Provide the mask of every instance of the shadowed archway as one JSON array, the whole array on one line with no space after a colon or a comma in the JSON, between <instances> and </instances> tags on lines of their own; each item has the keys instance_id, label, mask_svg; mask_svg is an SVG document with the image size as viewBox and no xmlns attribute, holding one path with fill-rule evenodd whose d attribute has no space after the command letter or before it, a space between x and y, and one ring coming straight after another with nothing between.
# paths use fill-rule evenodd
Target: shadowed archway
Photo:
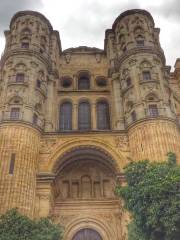
<instances>
[{"instance_id":1,"label":"shadowed archway","mask_svg":"<svg viewBox=\"0 0 180 240\"><path fill-rule=\"evenodd\" d=\"M53 187L53 198L54 202L52 212L53 216L58 216L60 213L59 223L65 226L65 240L109 240L108 236L113 234L106 224L106 220L104 218L104 214L108 216L108 220L113 213L114 221L120 222L117 214L118 211L120 216L120 202L115 193L115 188L119 171L117 163L107 151L99 147L86 145L72 148L65 152L59 159L53 169L56 177L55 176ZM94 219L92 223L89 219Z\"/></svg>"},{"instance_id":2,"label":"shadowed archway","mask_svg":"<svg viewBox=\"0 0 180 240\"><path fill-rule=\"evenodd\" d=\"M77 232L73 238L72 240L102 240L101 236L100 235L97 231L94 230L89 228L84 228L86 229L83 229Z\"/></svg>"},{"instance_id":3,"label":"shadowed archway","mask_svg":"<svg viewBox=\"0 0 180 240\"><path fill-rule=\"evenodd\" d=\"M112 199L116 198L114 192L115 187L116 183L116 178L117 170L114 162L112 158L108 153L101 150L101 149L84 146L77 148L71 149L71 151L64 154L60 159L60 163L56 165L56 176L54 188L54 195L55 203L60 201L77 200L93 200L102 199L100 200L108 199Z\"/></svg>"},{"instance_id":4,"label":"shadowed archway","mask_svg":"<svg viewBox=\"0 0 180 240\"><path fill-rule=\"evenodd\" d=\"M56 163L53 170L57 175L64 167L73 162L82 160L82 159L86 160L90 160L98 162L100 162L104 165L108 166L114 173L114 174L118 174L119 172L119 167L117 164L117 163L109 153L103 149L99 147L92 146L88 146L84 145L86 146L80 146L69 149L68 151L64 153Z\"/></svg>"}]
</instances>

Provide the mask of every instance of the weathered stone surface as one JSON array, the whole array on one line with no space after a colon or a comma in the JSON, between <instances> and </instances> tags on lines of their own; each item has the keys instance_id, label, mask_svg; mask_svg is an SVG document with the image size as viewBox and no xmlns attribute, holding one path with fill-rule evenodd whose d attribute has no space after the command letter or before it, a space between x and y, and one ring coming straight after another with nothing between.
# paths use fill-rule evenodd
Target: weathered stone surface
<instances>
[{"instance_id":1,"label":"weathered stone surface","mask_svg":"<svg viewBox=\"0 0 180 240\"><path fill-rule=\"evenodd\" d=\"M111 29L107 30L105 34L105 44L103 50L84 46L62 50L58 31L54 31L50 23L42 14L31 11L19 12L12 18L9 30L5 32L6 40L6 46L0 64L0 214L16 206L23 213L33 218L37 218L51 215L52 220L65 226L64 240L71 240L79 230L87 228L93 229L99 233L103 240L127 240L127 226L129 217L122 207L123 203L114 195L114 188L116 184L125 184L123 176L123 167L132 160L149 159L153 161L162 161L166 159L166 155L170 150L177 155L178 164L180 160L180 142L179 127L180 105L180 60L177 59L174 72L170 74L170 68L165 65L165 58L159 42L159 29L155 28L152 16L144 10L130 10L121 14L115 21ZM84 101L89 102L91 111L91 128L87 131L78 131L78 124L79 104ZM97 118L97 104L101 101L106 101L109 105L110 119L110 129L102 130L98 129ZM72 131L63 131L59 130L60 118L60 105L66 102L72 103ZM82 91L78 87L78 80L81 76L90 79L90 88ZM99 79L107 84L98 86Z\"/></svg>"}]
</instances>

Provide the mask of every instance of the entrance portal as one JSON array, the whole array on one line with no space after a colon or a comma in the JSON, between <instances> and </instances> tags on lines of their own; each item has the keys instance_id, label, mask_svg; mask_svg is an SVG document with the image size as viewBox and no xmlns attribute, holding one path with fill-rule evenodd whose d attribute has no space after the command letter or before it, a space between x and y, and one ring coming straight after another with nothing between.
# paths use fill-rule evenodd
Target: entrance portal
<instances>
[{"instance_id":1,"label":"entrance portal","mask_svg":"<svg viewBox=\"0 0 180 240\"><path fill-rule=\"evenodd\" d=\"M53 187L53 205L52 214L57 218L59 223L64 226L65 231L64 236L64 240L119 240L121 228L120 227L121 211L119 198L115 195L114 191L116 184L116 169L114 163L114 161L108 153L101 149L83 146L78 148L73 149L65 154L60 161L62 163L57 166L56 176Z\"/></svg>"},{"instance_id":2,"label":"entrance portal","mask_svg":"<svg viewBox=\"0 0 180 240\"><path fill-rule=\"evenodd\" d=\"M73 238L72 240L102 240L102 239L98 232L92 229L90 229L86 228L88 229L83 229L76 233L76 234Z\"/></svg>"}]
</instances>

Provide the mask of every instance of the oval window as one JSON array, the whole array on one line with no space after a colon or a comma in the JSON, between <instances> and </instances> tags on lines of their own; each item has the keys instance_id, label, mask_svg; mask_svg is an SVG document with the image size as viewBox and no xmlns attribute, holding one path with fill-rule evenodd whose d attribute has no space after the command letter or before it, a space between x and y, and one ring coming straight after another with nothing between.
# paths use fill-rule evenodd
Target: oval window
<instances>
[{"instance_id":1,"label":"oval window","mask_svg":"<svg viewBox=\"0 0 180 240\"><path fill-rule=\"evenodd\" d=\"M102 87L108 86L107 85L107 80L106 79L102 77L101 79L100 77L96 79L96 82L97 86Z\"/></svg>"},{"instance_id":2,"label":"oval window","mask_svg":"<svg viewBox=\"0 0 180 240\"><path fill-rule=\"evenodd\" d=\"M70 78L63 78L61 81L61 86L64 88L69 88L72 84L72 79Z\"/></svg>"}]
</instances>

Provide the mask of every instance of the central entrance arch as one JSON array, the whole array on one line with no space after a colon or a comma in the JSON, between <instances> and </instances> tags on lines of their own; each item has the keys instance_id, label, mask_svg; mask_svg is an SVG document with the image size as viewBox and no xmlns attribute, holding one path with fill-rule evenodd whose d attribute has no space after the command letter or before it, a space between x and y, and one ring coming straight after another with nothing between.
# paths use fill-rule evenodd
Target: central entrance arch
<instances>
[{"instance_id":1,"label":"central entrance arch","mask_svg":"<svg viewBox=\"0 0 180 240\"><path fill-rule=\"evenodd\" d=\"M84 200L95 200L99 199L103 200L108 199L114 199L115 197L114 191L116 183L116 174L115 169L113 165L113 161L108 154L96 148L80 147L81 148L76 148L64 155L60 165L57 169L57 173L55 181L54 196L55 202L73 200L79 201Z\"/></svg>"},{"instance_id":2,"label":"central entrance arch","mask_svg":"<svg viewBox=\"0 0 180 240\"><path fill-rule=\"evenodd\" d=\"M98 232L92 229L88 228L84 229L83 229L77 232L73 238L72 240L103 240Z\"/></svg>"},{"instance_id":3,"label":"central entrance arch","mask_svg":"<svg viewBox=\"0 0 180 240\"><path fill-rule=\"evenodd\" d=\"M64 240L119 240L120 232L119 228L121 212L120 207L120 202L114 192L116 184L118 171L117 170L117 166L114 160L110 154L102 148L89 146L86 145L73 148L61 155L55 169L56 175L53 186L53 205L52 214L57 217L59 223L64 226ZM109 227L110 222L113 224Z\"/></svg>"}]
</instances>

